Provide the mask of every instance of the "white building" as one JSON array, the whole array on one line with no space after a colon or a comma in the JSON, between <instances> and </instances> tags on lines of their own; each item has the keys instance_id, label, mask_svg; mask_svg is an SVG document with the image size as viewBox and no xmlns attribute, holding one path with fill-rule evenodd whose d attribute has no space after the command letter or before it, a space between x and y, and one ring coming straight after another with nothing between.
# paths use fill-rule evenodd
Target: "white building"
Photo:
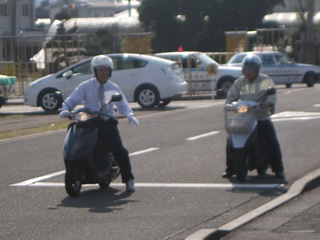
<instances>
[{"instance_id":1,"label":"white building","mask_svg":"<svg viewBox=\"0 0 320 240\"><path fill-rule=\"evenodd\" d=\"M6 35L12 36L19 35L21 31L30 30L33 28L35 21L35 15L34 0L0 0L0 36Z\"/></svg>"}]
</instances>

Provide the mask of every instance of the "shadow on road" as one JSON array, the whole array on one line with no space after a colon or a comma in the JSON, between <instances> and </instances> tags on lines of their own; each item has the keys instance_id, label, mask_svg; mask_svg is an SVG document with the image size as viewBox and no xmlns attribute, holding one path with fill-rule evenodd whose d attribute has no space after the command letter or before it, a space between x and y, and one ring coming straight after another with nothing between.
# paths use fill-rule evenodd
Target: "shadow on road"
<instances>
[{"instance_id":1,"label":"shadow on road","mask_svg":"<svg viewBox=\"0 0 320 240\"><path fill-rule=\"evenodd\" d=\"M121 190L115 189L113 188L103 189L94 189L81 192L78 197L67 197L61 201L61 204L57 205L57 208L65 207L82 208L87 208L89 212L96 213L105 213L122 210L121 206L125 204L137 202L138 201L126 199L133 193L122 192L118 194Z\"/></svg>"}]
</instances>

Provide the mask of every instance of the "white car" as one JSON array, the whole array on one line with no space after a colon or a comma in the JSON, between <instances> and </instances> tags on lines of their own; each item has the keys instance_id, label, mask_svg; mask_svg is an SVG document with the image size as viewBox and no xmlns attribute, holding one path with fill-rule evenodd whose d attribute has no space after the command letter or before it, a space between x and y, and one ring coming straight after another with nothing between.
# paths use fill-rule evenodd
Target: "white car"
<instances>
[{"instance_id":1,"label":"white car","mask_svg":"<svg viewBox=\"0 0 320 240\"><path fill-rule=\"evenodd\" d=\"M242 75L241 67L228 67L220 65L206 54L199 52L170 52L153 54L156 56L176 61L182 63L185 81L193 83L189 87L189 92L200 91L208 91L217 90L221 89L225 94L236 79ZM215 75L207 73L207 69L208 65L214 65L218 67L218 71Z\"/></svg>"},{"instance_id":2,"label":"white car","mask_svg":"<svg viewBox=\"0 0 320 240\"><path fill-rule=\"evenodd\" d=\"M306 83L308 87L313 87L315 83L320 79L320 67L315 65L295 63L292 59L285 54L280 52L274 51L268 51L264 52L246 52L235 54L229 61L225 66L241 66L241 63L245 56L246 56L250 53L255 54L261 58L262 62L261 72L268 75L273 79L276 84L285 84L288 88L294 83Z\"/></svg>"},{"instance_id":3,"label":"white car","mask_svg":"<svg viewBox=\"0 0 320 240\"><path fill-rule=\"evenodd\" d=\"M180 96L186 93L187 89L187 84L183 77L181 66L175 62L147 55L131 54L107 54L113 61L113 71L110 80L117 84L121 89L129 102L138 102L141 107L148 108L156 106L164 106L170 103L173 98ZM65 100L80 83L93 77L91 70L90 64L92 57L82 61L68 67L54 74L48 75L33 82L26 89L24 95L24 105L40 106L46 111L56 111L61 107L61 103L54 99L53 94L56 91L60 91Z\"/></svg>"}]
</instances>

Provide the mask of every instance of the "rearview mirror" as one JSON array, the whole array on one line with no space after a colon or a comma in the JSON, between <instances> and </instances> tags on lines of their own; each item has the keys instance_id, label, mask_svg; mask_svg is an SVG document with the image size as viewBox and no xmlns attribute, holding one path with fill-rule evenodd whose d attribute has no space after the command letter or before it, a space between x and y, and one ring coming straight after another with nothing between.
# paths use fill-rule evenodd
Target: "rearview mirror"
<instances>
[{"instance_id":1,"label":"rearview mirror","mask_svg":"<svg viewBox=\"0 0 320 240\"><path fill-rule=\"evenodd\" d=\"M63 74L63 77L66 77L68 79L72 77L73 75L73 74L72 70L69 70Z\"/></svg>"},{"instance_id":2,"label":"rearview mirror","mask_svg":"<svg viewBox=\"0 0 320 240\"><path fill-rule=\"evenodd\" d=\"M110 102L118 102L122 100L122 95L119 93L117 92L113 94L111 98Z\"/></svg>"},{"instance_id":3,"label":"rearview mirror","mask_svg":"<svg viewBox=\"0 0 320 240\"><path fill-rule=\"evenodd\" d=\"M63 102L63 98L61 92L59 91L55 91L53 94L54 99L59 100L57 101Z\"/></svg>"}]
</instances>

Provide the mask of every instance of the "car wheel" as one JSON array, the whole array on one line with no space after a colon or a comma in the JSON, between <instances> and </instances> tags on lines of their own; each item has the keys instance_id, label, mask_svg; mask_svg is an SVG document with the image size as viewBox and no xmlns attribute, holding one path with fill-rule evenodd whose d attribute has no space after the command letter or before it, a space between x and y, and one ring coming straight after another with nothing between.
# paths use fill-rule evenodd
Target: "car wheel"
<instances>
[{"instance_id":1,"label":"car wheel","mask_svg":"<svg viewBox=\"0 0 320 240\"><path fill-rule=\"evenodd\" d=\"M158 104L159 102L159 95L157 89L153 86L147 86L140 88L137 92L136 98L139 105L144 108L151 108Z\"/></svg>"},{"instance_id":2,"label":"car wheel","mask_svg":"<svg viewBox=\"0 0 320 240\"><path fill-rule=\"evenodd\" d=\"M291 88L292 83L291 85L291 83L284 84L286 85L286 88Z\"/></svg>"},{"instance_id":3,"label":"car wheel","mask_svg":"<svg viewBox=\"0 0 320 240\"><path fill-rule=\"evenodd\" d=\"M223 80L222 81L222 82L220 86L220 88L227 96L227 94L229 90L233 84L233 80L231 79L225 79Z\"/></svg>"},{"instance_id":4,"label":"car wheel","mask_svg":"<svg viewBox=\"0 0 320 240\"><path fill-rule=\"evenodd\" d=\"M40 96L40 106L46 111L57 111L60 107L61 103L59 103L59 101L54 98L53 94L54 90L45 90Z\"/></svg>"},{"instance_id":5,"label":"car wheel","mask_svg":"<svg viewBox=\"0 0 320 240\"><path fill-rule=\"evenodd\" d=\"M308 87L313 87L315 83L316 79L315 75L312 73L307 73L304 78L304 82L306 83Z\"/></svg>"},{"instance_id":6,"label":"car wheel","mask_svg":"<svg viewBox=\"0 0 320 240\"><path fill-rule=\"evenodd\" d=\"M171 99L164 99L166 100L162 100L158 103L158 107L164 107L170 103L171 101Z\"/></svg>"}]
</instances>

